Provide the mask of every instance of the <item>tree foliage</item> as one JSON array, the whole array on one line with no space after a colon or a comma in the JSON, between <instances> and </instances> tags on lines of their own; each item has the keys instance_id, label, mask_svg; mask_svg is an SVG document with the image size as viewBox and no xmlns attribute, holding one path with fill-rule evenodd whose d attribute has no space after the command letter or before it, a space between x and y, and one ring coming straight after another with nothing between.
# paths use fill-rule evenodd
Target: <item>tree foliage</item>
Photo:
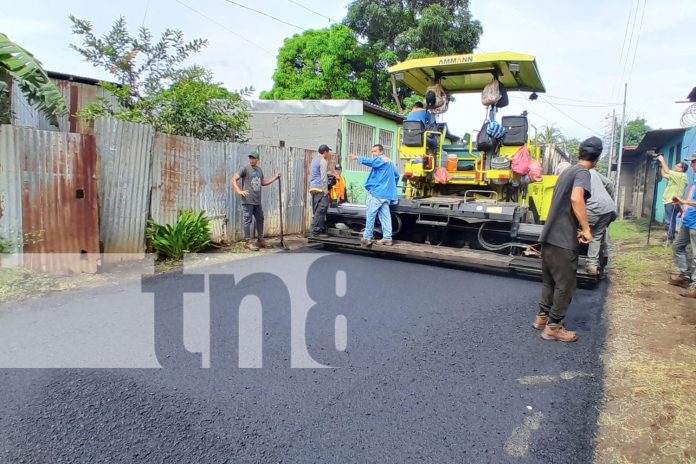
<instances>
[{"instance_id":1,"label":"tree foliage","mask_svg":"<svg viewBox=\"0 0 696 464\"><path fill-rule=\"evenodd\" d=\"M648 131L652 130L645 118L636 117L636 118L627 122L624 129L624 146L637 146Z\"/></svg>"},{"instance_id":2,"label":"tree foliage","mask_svg":"<svg viewBox=\"0 0 696 464\"><path fill-rule=\"evenodd\" d=\"M376 77L375 66L375 57L366 46L359 44L353 32L345 26L338 24L328 29L309 30L285 40L284 44L278 55L278 65L273 77L274 85L271 91L262 93L261 97L269 99L341 99L354 98L368 100L373 98L373 82Z\"/></svg>"},{"instance_id":3,"label":"tree foliage","mask_svg":"<svg viewBox=\"0 0 696 464\"><path fill-rule=\"evenodd\" d=\"M73 26L73 33L82 38L82 46L70 45L88 62L109 72L117 83L99 83L117 100L115 105L108 99L102 98L82 110L78 116L86 119L113 116L123 120L153 125L158 131L208 140L228 141L244 141L249 128L248 122L249 114L248 105L242 98L254 89L243 89L238 92L232 92L213 82L211 72L198 66L184 67L183 63L193 54L199 52L208 42L200 38L186 43L180 30L166 29L156 43L149 29L142 27L136 36L132 36L123 17L117 19L109 32L101 37L97 37L90 22L70 16Z\"/></svg>"},{"instance_id":4,"label":"tree foliage","mask_svg":"<svg viewBox=\"0 0 696 464\"><path fill-rule=\"evenodd\" d=\"M371 44L381 43L397 54L399 61L416 55L420 56L467 53L471 53L478 43L482 30L480 22L473 20L470 13L468 0L355 0L350 3L344 23Z\"/></svg>"},{"instance_id":5,"label":"tree foliage","mask_svg":"<svg viewBox=\"0 0 696 464\"><path fill-rule=\"evenodd\" d=\"M29 52L9 39L5 34L0 33L0 75L3 71L17 82L20 89L30 103L34 105L53 125L58 125L58 117L68 113L66 104L59 90L52 82L38 60ZM7 102L9 86L9 82L0 79L0 101L3 101L3 108L10 108ZM4 111L0 118L9 119L9 111Z\"/></svg>"}]
</instances>

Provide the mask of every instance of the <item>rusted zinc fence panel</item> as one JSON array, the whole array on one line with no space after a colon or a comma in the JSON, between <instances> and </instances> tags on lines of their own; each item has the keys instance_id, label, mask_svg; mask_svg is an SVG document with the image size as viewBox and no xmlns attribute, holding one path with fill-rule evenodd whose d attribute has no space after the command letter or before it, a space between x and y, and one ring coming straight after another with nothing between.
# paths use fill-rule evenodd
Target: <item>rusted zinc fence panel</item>
<instances>
[{"instance_id":1,"label":"rusted zinc fence panel","mask_svg":"<svg viewBox=\"0 0 696 464\"><path fill-rule=\"evenodd\" d=\"M228 222L227 211L227 206L229 187L226 156L226 144L218 142L199 141L200 154L199 163L198 205L197 210L205 211L211 227L211 240L218 243L227 240L227 226Z\"/></svg>"},{"instance_id":2,"label":"rusted zinc fence panel","mask_svg":"<svg viewBox=\"0 0 696 464\"><path fill-rule=\"evenodd\" d=\"M23 164L22 218L24 241L24 266L34 270L56 272L96 272L100 257L99 248L98 198L97 185L98 179L96 146L93 136L15 127L15 147Z\"/></svg>"},{"instance_id":3,"label":"rusted zinc fence panel","mask_svg":"<svg viewBox=\"0 0 696 464\"><path fill-rule=\"evenodd\" d=\"M95 122L94 132L96 140L100 174L99 188L100 238L104 255L104 264L142 257L145 251L145 233L149 209L150 179L152 159L152 147L154 139L154 129L150 126L111 119L103 119Z\"/></svg>"},{"instance_id":4,"label":"rusted zinc fence panel","mask_svg":"<svg viewBox=\"0 0 696 464\"><path fill-rule=\"evenodd\" d=\"M23 238L22 217L22 188L21 184L22 174L22 163L15 145L15 131L13 127L8 125L0 125L0 240L7 244L7 252L14 256L3 256L1 265L16 265L21 263L21 255Z\"/></svg>"},{"instance_id":5,"label":"rusted zinc fence panel","mask_svg":"<svg viewBox=\"0 0 696 464\"><path fill-rule=\"evenodd\" d=\"M152 181L152 192L150 210L152 218L160 224L175 224L180 212L189 209L204 211L211 222L211 239L215 242L221 242L226 238L228 189L227 178L226 143L200 141L192 138L162 134L156 134L154 139Z\"/></svg>"}]
</instances>

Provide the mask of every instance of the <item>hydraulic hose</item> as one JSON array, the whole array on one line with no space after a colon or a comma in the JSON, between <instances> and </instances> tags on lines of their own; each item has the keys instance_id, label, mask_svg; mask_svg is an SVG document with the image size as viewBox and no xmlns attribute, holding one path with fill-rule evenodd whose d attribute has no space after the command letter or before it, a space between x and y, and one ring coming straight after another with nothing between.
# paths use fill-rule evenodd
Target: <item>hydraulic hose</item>
<instances>
[{"instance_id":1,"label":"hydraulic hose","mask_svg":"<svg viewBox=\"0 0 696 464\"><path fill-rule=\"evenodd\" d=\"M510 242L502 244L491 244L485 241L483 237L483 231L487 223L483 222L479 228L478 235L478 240L480 245L485 249L489 251L501 251L508 248L520 248L527 249L530 245L516 242Z\"/></svg>"}]
</instances>

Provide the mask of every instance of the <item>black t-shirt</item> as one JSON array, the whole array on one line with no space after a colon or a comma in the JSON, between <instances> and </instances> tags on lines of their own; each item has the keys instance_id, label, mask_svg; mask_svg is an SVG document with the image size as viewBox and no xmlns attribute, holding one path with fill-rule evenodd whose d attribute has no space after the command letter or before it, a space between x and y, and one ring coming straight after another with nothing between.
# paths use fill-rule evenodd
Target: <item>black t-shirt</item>
<instances>
[{"instance_id":1,"label":"black t-shirt","mask_svg":"<svg viewBox=\"0 0 696 464\"><path fill-rule=\"evenodd\" d=\"M580 164L576 164L566 170L560 175L556 184L548 217L540 237L540 241L570 250L576 250L580 247L577 235L579 223L572 209L571 197L574 187L582 187L585 191L585 201L591 196L591 177L587 168Z\"/></svg>"}]
</instances>

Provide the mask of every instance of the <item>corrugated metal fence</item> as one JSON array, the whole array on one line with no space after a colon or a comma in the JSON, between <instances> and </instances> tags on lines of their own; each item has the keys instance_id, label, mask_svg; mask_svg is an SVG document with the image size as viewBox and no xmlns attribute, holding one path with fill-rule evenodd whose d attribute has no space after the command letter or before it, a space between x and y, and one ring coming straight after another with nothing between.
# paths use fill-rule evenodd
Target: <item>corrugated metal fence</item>
<instances>
[{"instance_id":1,"label":"corrugated metal fence","mask_svg":"<svg viewBox=\"0 0 696 464\"><path fill-rule=\"evenodd\" d=\"M0 126L0 234L14 243L24 243L24 251L54 251L77 253L87 251L87 245L70 242L76 237L97 230L105 263L141 256L145 250L145 232L149 216L158 223L174 223L180 211L187 209L204 210L211 223L212 240L216 242L241 240L241 201L231 187L232 178L238 169L248 162L248 155L253 149L261 152L259 164L267 178L282 171L280 196L278 182L264 188L262 198L265 215L265 233L269 237L280 233L280 200L283 204L284 234L297 234L306 232L311 213L307 206L307 165L314 153L301 149L202 141L191 138L155 133L151 127L117 120L100 120L95 123L93 134L70 134L9 126ZM41 245L28 245L27 236L37 225L55 241ZM89 216L90 194L94 196L94 216ZM87 210L65 209L77 198L77 205ZM55 270L58 265L44 264L44 268ZM23 213L30 205L33 209L29 215ZM96 207L96 190L98 189L98 218ZM80 231L65 229L70 224ZM30 197L23 198L23 192L31 192ZM89 245L89 254L94 253L94 247Z\"/></svg>"}]
</instances>

